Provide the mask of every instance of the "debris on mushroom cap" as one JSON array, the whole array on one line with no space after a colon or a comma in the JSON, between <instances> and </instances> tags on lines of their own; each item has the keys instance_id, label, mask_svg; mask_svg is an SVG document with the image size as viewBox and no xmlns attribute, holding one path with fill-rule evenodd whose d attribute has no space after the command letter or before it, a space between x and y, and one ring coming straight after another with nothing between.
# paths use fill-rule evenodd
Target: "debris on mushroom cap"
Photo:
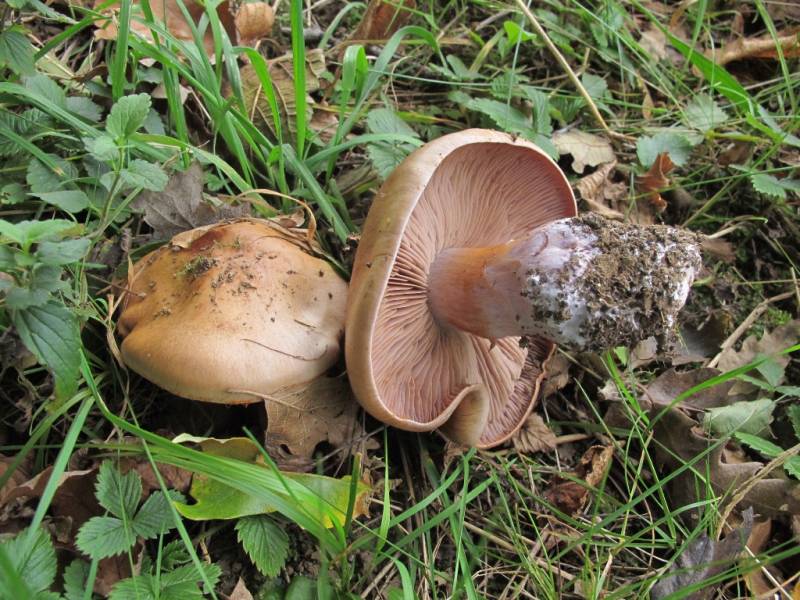
<instances>
[{"instance_id":1,"label":"debris on mushroom cap","mask_svg":"<svg viewBox=\"0 0 800 600\"><path fill-rule=\"evenodd\" d=\"M195 229L175 236L171 243L145 256L132 267L117 329L123 338L120 355L128 367L174 394L191 399L223 403L251 403L282 388L307 382L325 372L338 359L344 319L347 285L325 260L310 255L311 245L301 232L264 219L244 219Z\"/></svg>"},{"instance_id":2,"label":"debris on mushroom cap","mask_svg":"<svg viewBox=\"0 0 800 600\"><path fill-rule=\"evenodd\" d=\"M392 174L376 196L364 227L350 283L345 343L348 372L357 399L375 418L405 430L426 431L440 428L455 441L487 447L508 439L526 418L532 408L553 343L541 337L533 337L521 348L519 336L491 341L438 323L429 309L427 280L430 265L444 248L493 246L517 238L548 222L577 214L574 197L565 176L550 158L535 145L502 133L483 130L469 130L441 137L412 153Z\"/></svg>"}]
</instances>

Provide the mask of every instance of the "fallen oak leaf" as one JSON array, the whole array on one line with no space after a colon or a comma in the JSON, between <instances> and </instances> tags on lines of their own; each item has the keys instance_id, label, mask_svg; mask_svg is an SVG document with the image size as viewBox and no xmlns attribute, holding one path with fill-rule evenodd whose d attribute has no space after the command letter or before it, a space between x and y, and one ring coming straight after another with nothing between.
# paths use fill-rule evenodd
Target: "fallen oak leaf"
<instances>
[{"instance_id":1,"label":"fallen oak leaf","mask_svg":"<svg viewBox=\"0 0 800 600\"><path fill-rule=\"evenodd\" d=\"M271 492L284 501L299 504L307 517L327 528L344 524L352 490L356 493L352 518L368 515L367 502L370 486L363 481L358 481L353 487L350 475L339 479L315 474L280 472L265 464L259 447L248 438L219 439L198 437L183 434L173 439L174 443L195 442L205 454L242 461L263 471L263 479L275 482ZM278 509L260 496L247 493L227 485L205 474L195 473L189 493L196 500L194 504L173 503L183 516L195 520L228 519L273 512Z\"/></svg>"},{"instance_id":2,"label":"fallen oak leaf","mask_svg":"<svg viewBox=\"0 0 800 600\"><path fill-rule=\"evenodd\" d=\"M590 489L597 487L603 480L610 466L614 450L613 446L603 446L597 445L589 448L581 458L579 463L572 475L579 480L584 479L584 483L569 479L559 478L544 494L545 499L565 514L574 515L584 508L588 501Z\"/></svg>"}]
</instances>

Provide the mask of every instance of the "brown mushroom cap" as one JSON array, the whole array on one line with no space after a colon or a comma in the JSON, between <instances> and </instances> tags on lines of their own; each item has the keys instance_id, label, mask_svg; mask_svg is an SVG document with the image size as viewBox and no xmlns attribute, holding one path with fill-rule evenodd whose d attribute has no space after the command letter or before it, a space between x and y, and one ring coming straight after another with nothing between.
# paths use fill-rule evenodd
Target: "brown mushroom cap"
<instances>
[{"instance_id":1,"label":"brown mushroom cap","mask_svg":"<svg viewBox=\"0 0 800 600\"><path fill-rule=\"evenodd\" d=\"M575 199L563 172L543 151L529 142L498 132L474 129L444 136L415 151L392 173L378 193L368 215L357 252L349 290L345 340L348 374L356 396L367 411L383 422L406 430L425 431L440 428L453 440L486 448L503 442L513 434L529 414L554 345L543 338L532 338L522 348L518 336L491 341L436 322L429 309L427 283L429 267L439 252L445 248L485 247L503 244L553 220L577 215Z\"/></svg>"},{"instance_id":2,"label":"brown mushroom cap","mask_svg":"<svg viewBox=\"0 0 800 600\"><path fill-rule=\"evenodd\" d=\"M124 363L136 372L174 394L191 399L229 404L254 402L283 388L308 382L326 371L338 359L345 311L347 285L326 261L313 257L301 248L303 238L273 223L256 219L247 219L196 229L178 235L167 245L145 256L132 268L124 308L117 327L124 339L120 348Z\"/></svg>"}]
</instances>

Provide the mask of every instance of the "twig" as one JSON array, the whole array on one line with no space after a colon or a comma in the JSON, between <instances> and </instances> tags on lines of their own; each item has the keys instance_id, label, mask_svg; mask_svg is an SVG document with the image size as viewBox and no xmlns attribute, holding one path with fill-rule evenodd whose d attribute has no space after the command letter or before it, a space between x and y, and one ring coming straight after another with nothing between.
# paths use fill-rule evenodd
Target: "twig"
<instances>
[{"instance_id":1,"label":"twig","mask_svg":"<svg viewBox=\"0 0 800 600\"><path fill-rule=\"evenodd\" d=\"M567 61L549 37L534 15L522 0L516 0L517 4L528 19L536 32L543 40L548 49L560 65L586 102L594 118L606 134L611 137L627 141L634 141L632 137L612 131L600 113L594 101L577 76Z\"/></svg>"},{"instance_id":2,"label":"twig","mask_svg":"<svg viewBox=\"0 0 800 600\"><path fill-rule=\"evenodd\" d=\"M739 339L750 327L767 309L772 303L787 299L794 295L795 291L780 294L766 299L756 306L753 310L747 317L723 343L720 347L720 351L712 360L707 363L706 367L713 368L718 364L723 353L734 345Z\"/></svg>"}]
</instances>

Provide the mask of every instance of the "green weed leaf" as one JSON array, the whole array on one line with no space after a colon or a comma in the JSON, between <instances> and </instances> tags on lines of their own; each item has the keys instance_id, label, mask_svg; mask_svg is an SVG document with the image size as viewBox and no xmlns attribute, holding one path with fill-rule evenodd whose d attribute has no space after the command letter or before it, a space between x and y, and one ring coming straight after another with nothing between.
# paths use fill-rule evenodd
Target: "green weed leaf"
<instances>
[{"instance_id":1,"label":"green weed leaf","mask_svg":"<svg viewBox=\"0 0 800 600\"><path fill-rule=\"evenodd\" d=\"M160 166L140 159L135 159L130 162L127 169L123 169L120 174L124 182L131 187L140 187L152 191L158 192L164 190L168 182L168 176Z\"/></svg>"},{"instance_id":2,"label":"green weed leaf","mask_svg":"<svg viewBox=\"0 0 800 600\"><path fill-rule=\"evenodd\" d=\"M800 441L800 404L793 404L788 407L787 412L788 417L793 429L796 438Z\"/></svg>"},{"instance_id":3,"label":"green weed leaf","mask_svg":"<svg viewBox=\"0 0 800 600\"><path fill-rule=\"evenodd\" d=\"M655 161L659 154L664 153L668 153L670 158L675 165L681 166L687 163L693 146L691 142L683 135L675 132L664 131L652 136L645 136L640 138L637 142L637 155L642 166L649 168Z\"/></svg>"},{"instance_id":4,"label":"green weed leaf","mask_svg":"<svg viewBox=\"0 0 800 600\"><path fill-rule=\"evenodd\" d=\"M81 190L62 190L50 192L40 192L33 194L45 202L54 206L65 212L72 213L76 213L86 209L90 203L88 196Z\"/></svg>"},{"instance_id":5,"label":"green weed leaf","mask_svg":"<svg viewBox=\"0 0 800 600\"><path fill-rule=\"evenodd\" d=\"M137 131L143 124L150 110L151 104L150 95L142 93L142 94L131 95L120 98L112 107L106 123L106 129L109 134L116 139L125 139Z\"/></svg>"},{"instance_id":6,"label":"green weed leaf","mask_svg":"<svg viewBox=\"0 0 800 600\"><path fill-rule=\"evenodd\" d=\"M61 304L52 301L40 306L32 306L26 309L12 312L12 320L23 343L36 357L38 361L52 370L55 378L55 392L58 399L68 398L77 390L80 360L80 339L77 321L73 313Z\"/></svg>"},{"instance_id":7,"label":"green weed leaf","mask_svg":"<svg viewBox=\"0 0 800 600\"><path fill-rule=\"evenodd\" d=\"M142 495L142 489L141 478L138 473L132 470L124 475L116 468L112 462L107 460L102 463L96 480L95 491L98 501L104 508L117 517L132 520Z\"/></svg>"},{"instance_id":8,"label":"green weed leaf","mask_svg":"<svg viewBox=\"0 0 800 600\"><path fill-rule=\"evenodd\" d=\"M769 399L760 399L758 400L737 402L727 406L709 409L705 416L703 424L706 430L719 437L727 436L738 432L756 435L765 430L772 420L772 415L775 405L774 401Z\"/></svg>"},{"instance_id":9,"label":"green weed leaf","mask_svg":"<svg viewBox=\"0 0 800 600\"><path fill-rule=\"evenodd\" d=\"M38 96L45 99L60 108L66 108L66 94L63 88L55 81L49 77L43 74L39 74L25 79L25 87Z\"/></svg>"},{"instance_id":10,"label":"green weed leaf","mask_svg":"<svg viewBox=\"0 0 800 600\"><path fill-rule=\"evenodd\" d=\"M90 519L82 525L76 538L76 544L80 550L94 559L100 559L120 554L130 549L136 543L136 537L132 530L130 522L126 524L121 520L115 517L103 516L97 516Z\"/></svg>"},{"instance_id":11,"label":"green weed leaf","mask_svg":"<svg viewBox=\"0 0 800 600\"><path fill-rule=\"evenodd\" d=\"M26 75L31 74L35 71L34 59L35 51L33 46L25 33L25 29L19 26L13 26L7 28L0 33L0 67L5 66L20 75Z\"/></svg>"},{"instance_id":12,"label":"green weed leaf","mask_svg":"<svg viewBox=\"0 0 800 600\"><path fill-rule=\"evenodd\" d=\"M115 159L119 153L119 148L113 139L107 135L102 135L92 139L85 140L85 147L90 154L99 160L104 162L108 162Z\"/></svg>"},{"instance_id":13,"label":"green weed leaf","mask_svg":"<svg viewBox=\"0 0 800 600\"><path fill-rule=\"evenodd\" d=\"M89 565L86 561L79 559L74 559L66 568L64 574L64 600L83 600L89 573Z\"/></svg>"},{"instance_id":14,"label":"green weed leaf","mask_svg":"<svg viewBox=\"0 0 800 600\"><path fill-rule=\"evenodd\" d=\"M285 564L288 553L289 539L287 535L274 520L265 515L258 515L244 517L238 520L236 525L237 537L246 552L260 572L268 577L276 577Z\"/></svg>"},{"instance_id":15,"label":"green weed leaf","mask_svg":"<svg viewBox=\"0 0 800 600\"><path fill-rule=\"evenodd\" d=\"M91 245L91 241L87 238L76 239L57 242L44 241L39 244L36 252L36 256L39 261L44 264L57 266L70 264L80 261L85 255Z\"/></svg>"},{"instance_id":16,"label":"green weed leaf","mask_svg":"<svg viewBox=\"0 0 800 600\"><path fill-rule=\"evenodd\" d=\"M26 175L26 181L31 191L35 194L52 192L61 189L64 183L76 179L78 175L78 171L73 164L58 156L51 154L47 156L52 162L56 170L44 164L38 159L34 159L29 163Z\"/></svg>"},{"instance_id":17,"label":"green weed leaf","mask_svg":"<svg viewBox=\"0 0 800 600\"><path fill-rule=\"evenodd\" d=\"M170 498L161 491L155 491L147 499L137 513L133 521L133 527L136 534L145 539L154 538L174 528L175 524L169 506L171 500L185 502L185 498L178 492L170 491Z\"/></svg>"},{"instance_id":18,"label":"green weed leaf","mask_svg":"<svg viewBox=\"0 0 800 600\"><path fill-rule=\"evenodd\" d=\"M775 458L785 450L777 445L769 441L755 435L740 432L735 434L735 438L742 443L764 456L770 459ZM784 464L785 471L790 475L796 478L800 479L800 456L792 456Z\"/></svg>"},{"instance_id":19,"label":"green weed leaf","mask_svg":"<svg viewBox=\"0 0 800 600\"><path fill-rule=\"evenodd\" d=\"M786 199L787 195L787 191L800 192L800 181L788 179L779 179L767 173L754 173L750 175L751 184L756 191L767 196L780 199Z\"/></svg>"},{"instance_id":20,"label":"green weed leaf","mask_svg":"<svg viewBox=\"0 0 800 600\"><path fill-rule=\"evenodd\" d=\"M34 539L27 552L25 552L25 545L30 529L23 530L12 539L0 542L0 544L17 572L31 591L37 594L36 598L50 597L46 594L42 595L55 581L57 569L57 562L54 547L49 534L44 528L39 528L34 534ZM0 577L0 598L13 598L6 586L4 580Z\"/></svg>"},{"instance_id":21,"label":"green weed leaf","mask_svg":"<svg viewBox=\"0 0 800 600\"><path fill-rule=\"evenodd\" d=\"M690 127L705 132L714 129L718 126L725 123L729 118L727 114L716 102L709 94L699 94L694 97L687 107L685 113L686 124Z\"/></svg>"},{"instance_id":22,"label":"green weed leaf","mask_svg":"<svg viewBox=\"0 0 800 600\"><path fill-rule=\"evenodd\" d=\"M102 115L102 108L88 97L82 96L72 96L66 98L65 106L69 111L78 115L94 123L99 122Z\"/></svg>"}]
</instances>

